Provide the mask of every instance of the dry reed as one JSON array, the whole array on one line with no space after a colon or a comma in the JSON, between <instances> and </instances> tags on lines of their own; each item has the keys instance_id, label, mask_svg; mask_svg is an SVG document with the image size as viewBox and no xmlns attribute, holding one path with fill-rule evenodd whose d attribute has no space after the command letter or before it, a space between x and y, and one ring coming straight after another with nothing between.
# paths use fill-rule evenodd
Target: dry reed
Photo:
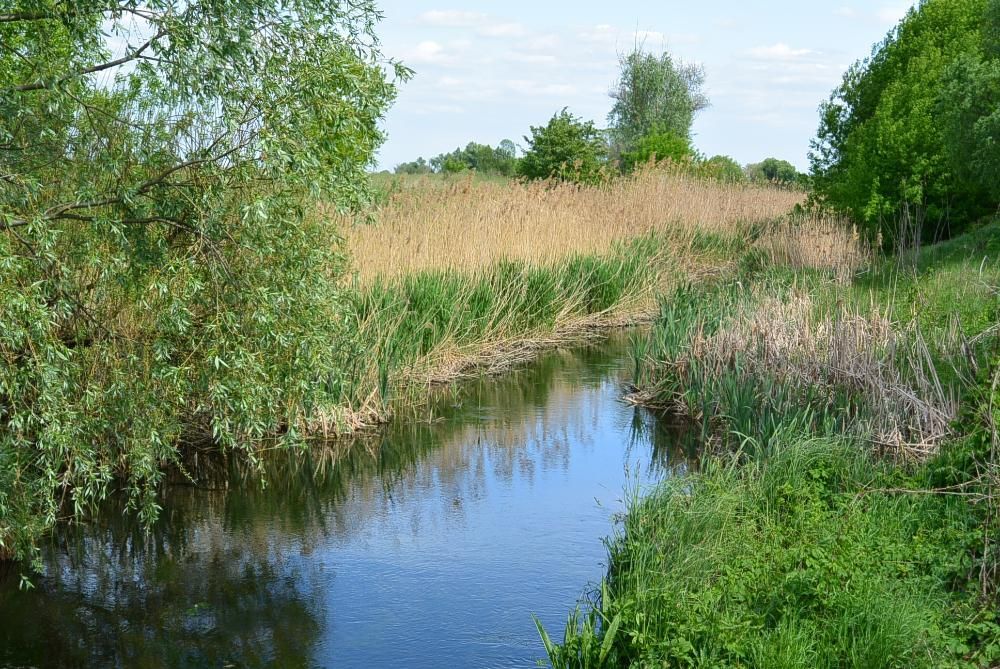
<instances>
[{"instance_id":1,"label":"dry reed","mask_svg":"<svg viewBox=\"0 0 1000 669\"><path fill-rule=\"evenodd\" d=\"M870 264L874 255L872 249L861 241L857 228L846 219L813 217L773 227L758 239L755 246L765 252L773 264L787 266L797 270L809 268L832 271L840 281L847 281L862 268Z\"/></svg>"},{"instance_id":2,"label":"dry reed","mask_svg":"<svg viewBox=\"0 0 1000 669\"><path fill-rule=\"evenodd\" d=\"M838 314L817 317L809 294L797 294L786 300L774 298L755 300L739 311L732 320L709 337L698 331L693 338L689 355L712 374L721 375L737 369L743 377L770 377L789 387L825 390L831 396L845 389L862 403L871 422L867 427L876 444L895 453L917 456L929 456L950 432L950 426L958 413L958 398L942 386L926 343L917 329L898 328L877 312L864 315L842 308ZM952 348L960 348L957 339Z\"/></svg>"},{"instance_id":3,"label":"dry reed","mask_svg":"<svg viewBox=\"0 0 1000 669\"><path fill-rule=\"evenodd\" d=\"M350 227L346 234L348 249L361 282L368 283L378 277L392 278L430 269L478 270L502 259L522 260L543 266L575 254L603 254L617 242L653 232L676 233L683 239L699 232L738 234L741 225L768 222L787 214L802 198L802 194L765 186L724 184L658 171L647 171L600 186L581 187L569 184L459 181L444 187L433 185L405 188L393 194L377 214L377 224Z\"/></svg>"}]
</instances>

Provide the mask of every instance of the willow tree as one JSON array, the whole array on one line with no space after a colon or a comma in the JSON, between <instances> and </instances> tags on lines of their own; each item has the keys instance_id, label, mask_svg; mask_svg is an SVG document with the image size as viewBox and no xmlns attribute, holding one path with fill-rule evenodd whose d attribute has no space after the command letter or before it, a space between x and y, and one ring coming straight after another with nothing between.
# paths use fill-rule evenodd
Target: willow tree
<instances>
[{"instance_id":1,"label":"willow tree","mask_svg":"<svg viewBox=\"0 0 1000 669\"><path fill-rule=\"evenodd\" d=\"M394 80L408 74L404 67L383 59L373 30L380 16L369 0L13 0L0 9L0 554L26 558L40 535L63 515L79 518L115 489L123 489L143 520L157 514L155 491L166 465L178 459L180 445L198 440L253 455L274 434L289 442L317 408L339 399L351 344L337 282L342 266L335 233L314 216L316 200L344 210L357 210L367 197L365 171L382 139L378 123L395 95Z\"/></svg>"},{"instance_id":2,"label":"willow tree","mask_svg":"<svg viewBox=\"0 0 1000 669\"><path fill-rule=\"evenodd\" d=\"M665 52L657 56L637 48L631 52L620 57L620 78L610 94L614 102L608 117L612 138L619 151L632 151L643 138L654 135L669 137L689 142L695 115L709 106L709 101L703 90L705 81L704 69L698 65L684 63Z\"/></svg>"}]
</instances>

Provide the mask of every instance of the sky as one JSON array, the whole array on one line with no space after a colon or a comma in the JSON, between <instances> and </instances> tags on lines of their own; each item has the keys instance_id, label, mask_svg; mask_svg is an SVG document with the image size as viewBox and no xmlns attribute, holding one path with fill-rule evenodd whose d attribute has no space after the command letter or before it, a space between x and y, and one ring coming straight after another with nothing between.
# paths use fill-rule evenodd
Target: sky
<instances>
[{"instance_id":1,"label":"sky","mask_svg":"<svg viewBox=\"0 0 1000 669\"><path fill-rule=\"evenodd\" d=\"M694 126L694 146L705 155L728 154L744 164L773 156L788 160L804 171L808 166L809 142L818 127L818 109L852 63L867 56L914 2L907 0L809 0L745 1L521 0L458 2L443 0L379 0L385 19L378 27L384 54L414 69L415 77L401 86L399 97L385 120L388 139L378 155L379 169L389 169L420 156L428 158L474 141L494 145L506 138L523 147L531 125L543 125L563 107L603 128L612 103L608 95L618 75L618 55L640 44L648 51L667 51L683 61L701 64L706 72L706 91L713 105L699 115Z\"/></svg>"}]
</instances>

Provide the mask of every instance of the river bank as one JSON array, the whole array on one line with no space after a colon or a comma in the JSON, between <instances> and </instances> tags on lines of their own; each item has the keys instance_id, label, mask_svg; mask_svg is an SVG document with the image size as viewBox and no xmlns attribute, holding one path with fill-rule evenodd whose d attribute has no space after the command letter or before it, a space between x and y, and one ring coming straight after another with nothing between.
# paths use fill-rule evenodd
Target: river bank
<instances>
[{"instance_id":1,"label":"river bank","mask_svg":"<svg viewBox=\"0 0 1000 669\"><path fill-rule=\"evenodd\" d=\"M41 567L29 591L19 588L19 570L13 567L0 575L0 667L317 666L497 667L532 666L544 655L532 622L532 614L555 626L581 595L584 584L600 579L605 552L601 539L622 507L622 489L667 477L688 467L687 453L675 448L670 433L648 412L619 402L628 369L628 336L622 334L582 346L550 350L503 376L466 380L434 398L431 420L396 420L374 432L301 451L270 451L256 467L238 457L207 459L164 486L161 515L147 530L117 496L86 524L64 526L41 546Z\"/></svg>"},{"instance_id":2,"label":"river bank","mask_svg":"<svg viewBox=\"0 0 1000 669\"><path fill-rule=\"evenodd\" d=\"M554 666L723 666L990 667L1000 658L995 601L997 553L992 539L997 506L996 383L1000 226L993 222L964 237L921 249L916 255L877 262L846 283L828 272L756 267L730 285L684 290L667 299L650 337L635 348L638 401L685 418L709 445L702 469L630 501L627 518L609 544L610 569L590 608L571 617L562 645L548 644Z\"/></svg>"}]
</instances>

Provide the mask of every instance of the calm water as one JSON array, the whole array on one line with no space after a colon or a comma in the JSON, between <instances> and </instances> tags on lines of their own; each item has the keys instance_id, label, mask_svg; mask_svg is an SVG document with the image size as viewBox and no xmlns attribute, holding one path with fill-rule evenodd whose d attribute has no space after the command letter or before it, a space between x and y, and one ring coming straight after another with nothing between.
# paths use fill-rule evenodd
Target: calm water
<instances>
[{"instance_id":1,"label":"calm water","mask_svg":"<svg viewBox=\"0 0 1000 669\"><path fill-rule=\"evenodd\" d=\"M201 463L198 486L171 485L164 497L162 518L148 536L119 508L109 508L94 524L62 532L45 551L45 571L32 592L19 591L17 570L0 573L0 666L243 667L531 667L544 655L531 618L534 613L558 639L568 612L606 569L602 538L610 533L625 491L685 467L683 456L670 450L671 436L648 415L619 402L627 362L623 340L616 340L576 351L554 353L507 377L471 383L436 408L435 422L394 426L378 437L324 449L312 457L283 455L267 464L267 487L262 489L252 473L232 463Z\"/></svg>"}]
</instances>

